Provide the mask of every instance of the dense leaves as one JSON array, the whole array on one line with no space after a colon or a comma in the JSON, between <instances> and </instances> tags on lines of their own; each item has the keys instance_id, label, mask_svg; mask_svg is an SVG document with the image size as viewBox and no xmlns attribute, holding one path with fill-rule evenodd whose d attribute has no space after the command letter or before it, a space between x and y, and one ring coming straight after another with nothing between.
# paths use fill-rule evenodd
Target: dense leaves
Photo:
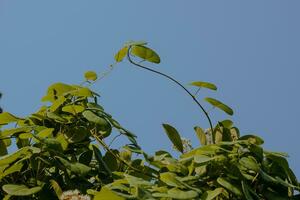
<instances>
[{"instance_id":1,"label":"dense leaves","mask_svg":"<svg viewBox=\"0 0 300 200\"><path fill-rule=\"evenodd\" d=\"M129 199L160 199L164 200L177 199L227 200L232 199L299 199L296 194L300 191L299 182L290 168L285 153L265 151L262 146L264 142L260 137L253 135L240 136L239 129L228 119L218 122L215 126L205 130L196 125L194 129L200 144L193 149L186 139L182 138L176 129L168 124L163 124L163 128L177 151L182 152L178 157L176 153L159 150L152 155L148 154L138 145L135 135L120 125L98 102L98 95L87 87L80 85L70 85L62 83L56 83L51 85L42 100L48 102L36 112L23 118L17 117L8 112L0 114L0 198L13 200L20 199L40 199L44 200L82 198L122 200ZM145 46L145 42L130 42L114 56L117 62L123 61L128 52L128 48L132 48L131 54L148 61L156 63L160 61L155 52ZM219 101L211 98L205 98L209 103L231 115L233 111L227 106ZM105 142L112 141L119 137L123 137L127 141L125 145L116 148ZM205 82L193 82L195 86L216 90L215 85ZM84 75L86 82L95 81L98 75L90 71ZM7 148L12 144L19 149L10 153Z\"/></svg>"}]
</instances>

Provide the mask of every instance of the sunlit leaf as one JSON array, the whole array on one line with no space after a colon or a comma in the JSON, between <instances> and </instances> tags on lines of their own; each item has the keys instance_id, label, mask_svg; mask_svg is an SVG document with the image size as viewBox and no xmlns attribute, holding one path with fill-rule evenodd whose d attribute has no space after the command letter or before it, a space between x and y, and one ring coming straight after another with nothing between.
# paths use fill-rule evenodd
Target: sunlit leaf
<instances>
[{"instance_id":1,"label":"sunlit leaf","mask_svg":"<svg viewBox=\"0 0 300 200\"><path fill-rule=\"evenodd\" d=\"M71 86L63 83L57 83L53 84L48 88L46 96L45 95L42 99L42 101L48 101L52 102L55 101L58 97L63 95L68 92L75 89Z\"/></svg>"},{"instance_id":2,"label":"sunlit leaf","mask_svg":"<svg viewBox=\"0 0 300 200\"><path fill-rule=\"evenodd\" d=\"M160 63L160 58L158 54L156 52L149 48L144 46L135 45L134 47L133 45L130 53L135 56L139 57L150 62L155 63Z\"/></svg>"},{"instance_id":3,"label":"sunlit leaf","mask_svg":"<svg viewBox=\"0 0 300 200\"><path fill-rule=\"evenodd\" d=\"M66 105L68 106L64 106L62 109L63 112L67 112L73 114L73 115L77 115L77 114L82 112L86 109L82 106L78 105Z\"/></svg>"},{"instance_id":4,"label":"sunlit leaf","mask_svg":"<svg viewBox=\"0 0 300 200\"><path fill-rule=\"evenodd\" d=\"M142 41L135 41L129 40L131 41L128 41L123 45L129 47L129 46L133 46L137 45L142 46L147 45L147 42L145 41L140 40Z\"/></svg>"},{"instance_id":5,"label":"sunlit leaf","mask_svg":"<svg viewBox=\"0 0 300 200\"><path fill-rule=\"evenodd\" d=\"M84 76L86 80L90 81L94 81L97 80L97 74L93 71L88 71L86 72L85 72Z\"/></svg>"},{"instance_id":6,"label":"sunlit leaf","mask_svg":"<svg viewBox=\"0 0 300 200\"><path fill-rule=\"evenodd\" d=\"M1 179L6 176L15 172L20 172L20 171L24 164L22 162L19 162L15 163L9 167L4 170L4 172L0 173L0 179Z\"/></svg>"},{"instance_id":7,"label":"sunlit leaf","mask_svg":"<svg viewBox=\"0 0 300 200\"><path fill-rule=\"evenodd\" d=\"M40 151L40 149L36 147L31 147L27 146L20 149L11 154L10 154L0 157L0 166L6 165L12 163L17 160L26 156L31 155L34 153L39 153Z\"/></svg>"},{"instance_id":8,"label":"sunlit leaf","mask_svg":"<svg viewBox=\"0 0 300 200\"><path fill-rule=\"evenodd\" d=\"M203 193L202 197L201 195L201 200L212 200L214 199L221 194L223 194L221 193L225 190L222 188L216 188L216 189L212 191L210 190L207 191Z\"/></svg>"},{"instance_id":9,"label":"sunlit leaf","mask_svg":"<svg viewBox=\"0 0 300 200\"><path fill-rule=\"evenodd\" d=\"M206 145L206 135L202 128L197 126L195 127L194 128L194 129L199 140L201 144L202 145Z\"/></svg>"},{"instance_id":10,"label":"sunlit leaf","mask_svg":"<svg viewBox=\"0 0 300 200\"><path fill-rule=\"evenodd\" d=\"M49 181L51 185L51 187L54 191L58 198L60 198L63 192L61 188L57 182L54 180L52 179Z\"/></svg>"},{"instance_id":11,"label":"sunlit leaf","mask_svg":"<svg viewBox=\"0 0 300 200\"><path fill-rule=\"evenodd\" d=\"M116 61L117 62L121 62L126 55L127 55L128 47L129 46L127 46L123 47L123 48L119 50L117 54L115 54L115 57L114 57Z\"/></svg>"},{"instance_id":12,"label":"sunlit leaf","mask_svg":"<svg viewBox=\"0 0 300 200\"><path fill-rule=\"evenodd\" d=\"M2 112L4 113L0 113L0 125L8 124L9 123L19 121L17 120L21 119L7 112Z\"/></svg>"},{"instance_id":13,"label":"sunlit leaf","mask_svg":"<svg viewBox=\"0 0 300 200\"><path fill-rule=\"evenodd\" d=\"M182 183L176 178L176 174L175 173L167 172L163 172L165 173L160 173L160 180L167 184L168 185L173 187L177 187L181 188L182 187Z\"/></svg>"},{"instance_id":14,"label":"sunlit leaf","mask_svg":"<svg viewBox=\"0 0 300 200\"><path fill-rule=\"evenodd\" d=\"M233 115L233 110L229 107L223 103L218 100L211 98L208 97L204 99L206 100L206 101L215 107L219 108L220 109L230 115Z\"/></svg>"},{"instance_id":15,"label":"sunlit leaf","mask_svg":"<svg viewBox=\"0 0 300 200\"><path fill-rule=\"evenodd\" d=\"M197 82L193 82L189 84L191 85L202 88L202 87L213 90L217 90L217 89L216 85L213 84L208 82L196 81Z\"/></svg>"},{"instance_id":16,"label":"sunlit leaf","mask_svg":"<svg viewBox=\"0 0 300 200\"><path fill-rule=\"evenodd\" d=\"M175 128L168 124L163 124L164 129L167 134L167 135L173 144L176 148L178 150L183 153L183 146L181 138L178 132Z\"/></svg>"},{"instance_id":17,"label":"sunlit leaf","mask_svg":"<svg viewBox=\"0 0 300 200\"><path fill-rule=\"evenodd\" d=\"M184 191L177 188L173 188L168 191L168 197L175 199L194 199L200 195L196 192L192 190L188 191Z\"/></svg>"},{"instance_id":18,"label":"sunlit leaf","mask_svg":"<svg viewBox=\"0 0 300 200\"><path fill-rule=\"evenodd\" d=\"M106 187L102 187L100 191L101 192L97 192L93 199L96 200L124 200L126 199L122 197L117 195L117 194L112 191Z\"/></svg>"},{"instance_id":19,"label":"sunlit leaf","mask_svg":"<svg viewBox=\"0 0 300 200\"><path fill-rule=\"evenodd\" d=\"M247 140L251 143L258 145L260 145L264 143L264 140L257 136L253 135L245 135L241 137L237 140Z\"/></svg>"}]
</instances>

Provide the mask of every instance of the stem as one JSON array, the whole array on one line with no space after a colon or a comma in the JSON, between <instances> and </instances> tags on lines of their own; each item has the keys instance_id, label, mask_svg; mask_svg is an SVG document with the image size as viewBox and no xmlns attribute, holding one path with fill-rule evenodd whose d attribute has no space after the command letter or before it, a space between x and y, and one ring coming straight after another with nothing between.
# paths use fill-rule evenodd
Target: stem
<instances>
[{"instance_id":1,"label":"stem","mask_svg":"<svg viewBox=\"0 0 300 200\"><path fill-rule=\"evenodd\" d=\"M127 57L130 63L136 66L141 68L152 72L160 75L170 80L182 88L194 101L200 108L205 115L209 123L211 130L212 132L213 130L213 126L210 118L208 114L204 108L191 92L184 86L178 81L172 77L168 75L150 68L144 66L140 64L135 62L131 59L130 54L131 47L128 48Z\"/></svg>"}]
</instances>

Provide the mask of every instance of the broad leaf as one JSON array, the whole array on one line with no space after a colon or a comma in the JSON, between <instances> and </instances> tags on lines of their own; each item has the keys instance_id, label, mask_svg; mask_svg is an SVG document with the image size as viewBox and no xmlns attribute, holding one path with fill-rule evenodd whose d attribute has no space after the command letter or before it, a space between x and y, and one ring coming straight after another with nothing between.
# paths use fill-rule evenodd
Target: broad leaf
<instances>
[{"instance_id":1,"label":"broad leaf","mask_svg":"<svg viewBox=\"0 0 300 200\"><path fill-rule=\"evenodd\" d=\"M131 52L130 53L135 56L139 57L147 61L154 63L160 63L160 59L159 55L156 52L149 48L148 47L136 45L137 46L132 46Z\"/></svg>"},{"instance_id":2,"label":"broad leaf","mask_svg":"<svg viewBox=\"0 0 300 200\"><path fill-rule=\"evenodd\" d=\"M227 179L220 177L217 180L217 181L219 184L233 193L238 196L242 196L242 193L240 189L235 185L230 182Z\"/></svg>"},{"instance_id":3,"label":"broad leaf","mask_svg":"<svg viewBox=\"0 0 300 200\"><path fill-rule=\"evenodd\" d=\"M36 193L40 191L43 188L40 186L33 187L31 188L26 187L28 186L23 185L7 184L5 185L3 185L2 188L7 194L14 196L28 196Z\"/></svg>"},{"instance_id":4,"label":"broad leaf","mask_svg":"<svg viewBox=\"0 0 300 200\"><path fill-rule=\"evenodd\" d=\"M72 172L78 175L79 176L84 176L88 174L91 170L92 169L88 166L78 162L71 162L65 159L58 156L54 157L56 158L68 169Z\"/></svg>"},{"instance_id":5,"label":"broad leaf","mask_svg":"<svg viewBox=\"0 0 300 200\"><path fill-rule=\"evenodd\" d=\"M211 191L209 190L204 193L203 194L201 197L202 200L212 200L214 199L221 194L223 194L221 193L225 190L222 188L216 188L215 190Z\"/></svg>"},{"instance_id":6,"label":"broad leaf","mask_svg":"<svg viewBox=\"0 0 300 200\"><path fill-rule=\"evenodd\" d=\"M123 47L123 48L119 50L117 54L115 54L115 57L114 57L116 61L117 62L121 62L127 54L128 48L128 46L127 46Z\"/></svg>"},{"instance_id":7,"label":"broad leaf","mask_svg":"<svg viewBox=\"0 0 300 200\"><path fill-rule=\"evenodd\" d=\"M120 196L119 196L108 188L106 187L102 187L100 192L97 192L94 197L93 199L96 200L125 200L125 198L124 198Z\"/></svg>"},{"instance_id":8,"label":"broad leaf","mask_svg":"<svg viewBox=\"0 0 300 200\"><path fill-rule=\"evenodd\" d=\"M257 136L253 135L245 135L241 137L237 140L248 140L250 143L258 145L262 145L264 142L264 140Z\"/></svg>"},{"instance_id":9,"label":"broad leaf","mask_svg":"<svg viewBox=\"0 0 300 200\"><path fill-rule=\"evenodd\" d=\"M216 107L220 109L230 115L233 115L233 110L228 106L218 100L211 98L208 97L204 99L206 100L206 101L215 107Z\"/></svg>"},{"instance_id":10,"label":"broad leaf","mask_svg":"<svg viewBox=\"0 0 300 200\"><path fill-rule=\"evenodd\" d=\"M198 82L193 82L189 84L191 85L202 88L202 87L213 90L217 90L217 89L216 85L213 84L208 82L196 81Z\"/></svg>"},{"instance_id":11,"label":"broad leaf","mask_svg":"<svg viewBox=\"0 0 300 200\"><path fill-rule=\"evenodd\" d=\"M73 114L73 115L77 115L77 114L82 112L86 109L82 106L78 105L66 105L68 106L64 106L62 109L63 112L67 112Z\"/></svg>"},{"instance_id":12,"label":"broad leaf","mask_svg":"<svg viewBox=\"0 0 300 200\"><path fill-rule=\"evenodd\" d=\"M195 127L194 128L194 129L199 140L201 144L202 145L206 145L206 135L202 128L197 126Z\"/></svg>"},{"instance_id":13,"label":"broad leaf","mask_svg":"<svg viewBox=\"0 0 300 200\"><path fill-rule=\"evenodd\" d=\"M167 134L167 135L173 144L176 148L178 150L179 150L182 154L184 150L183 147L182 141L180 136L178 132L175 128L168 124L163 124L164 129Z\"/></svg>"},{"instance_id":14,"label":"broad leaf","mask_svg":"<svg viewBox=\"0 0 300 200\"><path fill-rule=\"evenodd\" d=\"M34 153L39 153L40 151L40 149L36 147L24 147L20 149L11 154L0 157L0 166L1 166L13 163L13 162L26 156L31 155Z\"/></svg>"},{"instance_id":15,"label":"broad leaf","mask_svg":"<svg viewBox=\"0 0 300 200\"><path fill-rule=\"evenodd\" d=\"M8 124L9 123L19 121L17 120L21 119L7 112L2 112L4 113L0 113L0 125Z\"/></svg>"},{"instance_id":16,"label":"broad leaf","mask_svg":"<svg viewBox=\"0 0 300 200\"><path fill-rule=\"evenodd\" d=\"M86 80L90 81L94 81L97 80L97 74L93 71L88 71L86 72L85 72L84 76Z\"/></svg>"}]
</instances>

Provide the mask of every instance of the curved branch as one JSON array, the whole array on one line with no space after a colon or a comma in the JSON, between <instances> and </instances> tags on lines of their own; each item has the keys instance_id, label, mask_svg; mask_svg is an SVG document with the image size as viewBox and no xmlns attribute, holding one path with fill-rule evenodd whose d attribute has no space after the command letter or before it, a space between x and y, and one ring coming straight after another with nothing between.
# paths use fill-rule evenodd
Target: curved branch
<instances>
[{"instance_id":1,"label":"curved branch","mask_svg":"<svg viewBox=\"0 0 300 200\"><path fill-rule=\"evenodd\" d=\"M213 126L210 118L207 112L204 108L191 92L184 86L178 81L172 77L168 75L150 68L144 66L140 64L135 62L131 59L130 54L131 46L128 48L127 57L130 63L136 66L141 68L152 72L162 76L168 79L176 84L182 88L194 101L200 108L205 115L209 123L211 129L213 132Z\"/></svg>"}]
</instances>

